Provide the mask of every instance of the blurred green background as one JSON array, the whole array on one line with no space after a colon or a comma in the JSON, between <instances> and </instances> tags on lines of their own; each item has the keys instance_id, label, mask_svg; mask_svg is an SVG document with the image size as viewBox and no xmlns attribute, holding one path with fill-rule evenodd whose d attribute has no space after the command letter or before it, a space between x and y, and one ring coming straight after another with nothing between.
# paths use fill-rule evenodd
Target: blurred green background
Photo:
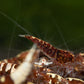
<instances>
[{"instance_id":1,"label":"blurred green background","mask_svg":"<svg viewBox=\"0 0 84 84\"><path fill-rule=\"evenodd\" d=\"M0 0L0 59L7 58L14 56L18 53L24 50L25 50L29 49L32 45L32 42L27 40L28 39L18 37L19 34L27 34L27 33L35 36L49 42L50 43L56 47L59 48L67 50L69 50L75 53L84 52L84 0L47 0ZM19 24L23 27L23 31L19 25L17 24Z\"/></svg>"}]
</instances>

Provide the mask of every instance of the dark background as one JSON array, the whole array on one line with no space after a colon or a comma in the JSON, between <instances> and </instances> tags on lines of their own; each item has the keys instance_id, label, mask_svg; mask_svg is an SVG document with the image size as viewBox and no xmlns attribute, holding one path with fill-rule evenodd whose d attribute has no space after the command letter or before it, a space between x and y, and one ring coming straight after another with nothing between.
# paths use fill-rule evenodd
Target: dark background
<instances>
[{"instance_id":1,"label":"dark background","mask_svg":"<svg viewBox=\"0 0 84 84\"><path fill-rule=\"evenodd\" d=\"M35 36L49 42L50 43L56 47L59 48L67 50L69 50L75 53L84 52L84 0L47 0L0 0L0 59L7 58L9 58L16 55L18 53L24 50L31 48L32 44L32 42L27 40L28 39L18 37L19 34L27 34L27 33ZM26 30L27 31L22 30L17 23L24 27Z\"/></svg>"}]
</instances>

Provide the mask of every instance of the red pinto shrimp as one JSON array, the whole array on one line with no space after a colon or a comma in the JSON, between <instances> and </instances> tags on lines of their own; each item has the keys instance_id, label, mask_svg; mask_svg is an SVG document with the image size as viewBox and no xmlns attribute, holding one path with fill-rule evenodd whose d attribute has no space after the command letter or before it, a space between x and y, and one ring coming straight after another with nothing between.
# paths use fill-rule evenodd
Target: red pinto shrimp
<instances>
[{"instance_id":1,"label":"red pinto shrimp","mask_svg":"<svg viewBox=\"0 0 84 84\"><path fill-rule=\"evenodd\" d=\"M61 63L65 63L70 61L74 61L74 54L71 53L71 52L64 50L58 49L54 47L50 44L49 43L42 40L36 37L29 35L19 35L20 37L24 37L30 40L34 43L37 44L38 48L46 55L50 58L53 59L54 59L60 62Z\"/></svg>"}]
</instances>

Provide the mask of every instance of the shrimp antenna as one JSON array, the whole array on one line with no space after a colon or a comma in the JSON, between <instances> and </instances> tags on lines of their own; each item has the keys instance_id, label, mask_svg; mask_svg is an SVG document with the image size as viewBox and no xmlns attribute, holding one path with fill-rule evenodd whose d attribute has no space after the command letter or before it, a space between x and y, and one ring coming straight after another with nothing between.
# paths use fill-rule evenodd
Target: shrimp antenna
<instances>
[{"instance_id":1,"label":"shrimp antenna","mask_svg":"<svg viewBox=\"0 0 84 84\"><path fill-rule=\"evenodd\" d=\"M7 18L9 20L16 25L18 26L16 27L18 27L28 34L29 33L27 29L22 26L18 23L16 22L18 21L16 21L6 14L4 12L0 11L0 14Z\"/></svg>"}]
</instances>

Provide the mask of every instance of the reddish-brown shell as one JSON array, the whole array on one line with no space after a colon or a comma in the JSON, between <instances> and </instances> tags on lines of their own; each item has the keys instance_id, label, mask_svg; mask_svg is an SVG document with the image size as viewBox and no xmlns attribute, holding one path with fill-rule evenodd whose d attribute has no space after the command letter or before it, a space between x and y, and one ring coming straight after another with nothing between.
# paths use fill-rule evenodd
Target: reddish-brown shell
<instances>
[{"instance_id":1,"label":"reddish-brown shell","mask_svg":"<svg viewBox=\"0 0 84 84\"><path fill-rule=\"evenodd\" d=\"M74 61L74 54L71 53L71 52L64 50L58 49L54 47L50 44L49 43L37 38L33 36L27 35L24 36L24 37L30 40L34 43L36 43L39 49L44 53L46 53L44 54L51 58L53 59L53 58L59 62L63 63L71 61Z\"/></svg>"}]
</instances>

